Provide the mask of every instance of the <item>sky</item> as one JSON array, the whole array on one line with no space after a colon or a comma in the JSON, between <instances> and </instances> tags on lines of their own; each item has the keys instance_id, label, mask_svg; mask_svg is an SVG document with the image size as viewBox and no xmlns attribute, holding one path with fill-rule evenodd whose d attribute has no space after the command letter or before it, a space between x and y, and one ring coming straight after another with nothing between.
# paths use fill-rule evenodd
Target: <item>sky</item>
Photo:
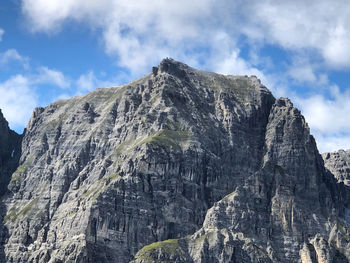
<instances>
[{"instance_id":1,"label":"sky","mask_svg":"<svg viewBox=\"0 0 350 263\"><path fill-rule=\"evenodd\" d=\"M148 74L153 66L158 65L162 58L170 57L196 68L231 75L257 75L276 97L288 97L303 113L316 140L320 152L350 149L350 6L347 0L293 0L275 1L253 0L140 0L136 1L124 0L6 0L0 2L0 108L13 129L20 133L26 125L34 108L47 105L57 100L83 94L100 87L118 86Z\"/></svg>"}]
</instances>

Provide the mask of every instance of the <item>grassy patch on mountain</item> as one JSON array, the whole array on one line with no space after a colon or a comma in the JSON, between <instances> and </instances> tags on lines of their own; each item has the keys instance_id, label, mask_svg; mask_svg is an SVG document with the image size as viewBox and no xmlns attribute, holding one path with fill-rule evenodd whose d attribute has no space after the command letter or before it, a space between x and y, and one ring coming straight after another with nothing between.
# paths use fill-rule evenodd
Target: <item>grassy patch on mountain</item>
<instances>
[{"instance_id":1,"label":"grassy patch on mountain","mask_svg":"<svg viewBox=\"0 0 350 263\"><path fill-rule=\"evenodd\" d=\"M150 136L149 136L140 142L140 144L145 144L150 143L155 144L161 146L165 146L170 147L177 150L181 150L181 145L187 141L190 137L190 132L186 130L182 130L178 131L163 129Z\"/></svg>"},{"instance_id":2,"label":"grassy patch on mountain","mask_svg":"<svg viewBox=\"0 0 350 263\"><path fill-rule=\"evenodd\" d=\"M138 259L145 260L145 262L154 262L154 258L152 256L153 253L157 253L160 250L162 250L162 253L165 253L169 255L169 256L173 256L178 248L179 248L179 239L170 239L164 241L152 243L143 247L137 254L136 257Z\"/></svg>"},{"instance_id":3,"label":"grassy patch on mountain","mask_svg":"<svg viewBox=\"0 0 350 263\"><path fill-rule=\"evenodd\" d=\"M37 203L38 202L38 198L35 198L27 203L22 209L18 211L17 207L14 207L10 209L4 218L5 221L9 221L13 222L17 220L18 218L22 216L26 216L30 214L34 207Z\"/></svg>"}]
</instances>

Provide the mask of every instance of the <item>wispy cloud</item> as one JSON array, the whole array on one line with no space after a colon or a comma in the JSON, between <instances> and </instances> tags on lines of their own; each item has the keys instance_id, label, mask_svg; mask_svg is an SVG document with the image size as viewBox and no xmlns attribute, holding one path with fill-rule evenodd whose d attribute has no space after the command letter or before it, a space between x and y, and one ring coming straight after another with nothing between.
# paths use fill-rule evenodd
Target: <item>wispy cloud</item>
<instances>
[{"instance_id":1,"label":"wispy cloud","mask_svg":"<svg viewBox=\"0 0 350 263\"><path fill-rule=\"evenodd\" d=\"M350 148L350 124L349 120L350 112L350 107L349 103L350 99L350 91L340 92L338 87L335 85L328 86L328 91L330 95L326 96L323 94L312 95L306 98L295 96L293 99L300 108L311 128L312 133L314 134L318 142L318 146L321 151L334 151L340 148ZM340 142L345 142L341 146Z\"/></svg>"},{"instance_id":2,"label":"wispy cloud","mask_svg":"<svg viewBox=\"0 0 350 263\"><path fill-rule=\"evenodd\" d=\"M297 51L312 49L322 57L329 67L340 68L350 68L350 30L349 25L350 11L345 0L336 0L331 2L326 0L314 1L289 0L277 2L252 0L246 1L230 1L206 0L152 1L141 0L134 3L127 1L119 1L105 0L97 2L78 0L61 1L57 0L48 1L40 0L22 0L22 10L30 22L30 26L33 30L51 33L57 32L67 21L85 22L89 27L102 29L102 33L107 53L116 55L120 64L129 68L134 71L141 71L163 57L169 55L174 57L183 58L195 48L201 47L211 49L214 43L212 37L218 32L223 31L229 36L232 43L236 42L237 37L244 35L251 41L256 41L278 45L286 49Z\"/></svg>"},{"instance_id":3,"label":"wispy cloud","mask_svg":"<svg viewBox=\"0 0 350 263\"><path fill-rule=\"evenodd\" d=\"M26 77L22 75L15 75L0 84L0 106L6 118L10 123L11 127L17 128L25 126L34 108L38 103L38 96L34 90L31 85L31 81Z\"/></svg>"},{"instance_id":4,"label":"wispy cloud","mask_svg":"<svg viewBox=\"0 0 350 263\"><path fill-rule=\"evenodd\" d=\"M77 86L76 93L78 95L83 94L87 92L91 91L97 88L103 88L110 87L117 84L116 83L115 81L102 80L96 77L94 72L91 70L85 74L80 75L76 82L76 88Z\"/></svg>"},{"instance_id":5,"label":"wispy cloud","mask_svg":"<svg viewBox=\"0 0 350 263\"><path fill-rule=\"evenodd\" d=\"M18 62L25 68L29 67L28 66L29 61L27 57L24 57L20 55L16 49L8 49L8 50L2 53L0 53L0 66L7 66L9 63L14 62Z\"/></svg>"},{"instance_id":6,"label":"wispy cloud","mask_svg":"<svg viewBox=\"0 0 350 263\"><path fill-rule=\"evenodd\" d=\"M33 78L33 82L39 84L47 83L48 84L52 84L62 89L66 89L70 86L70 82L67 77L65 77L63 73L59 71L45 67L39 67L37 71L37 72Z\"/></svg>"},{"instance_id":7,"label":"wispy cloud","mask_svg":"<svg viewBox=\"0 0 350 263\"><path fill-rule=\"evenodd\" d=\"M326 0L316 1L287 0L278 2L270 1L247 1L243 8L244 12L246 16L250 15L249 23L243 24L243 32L250 38L272 44L277 44L286 49L298 51L306 49L312 49L322 56L324 60L330 67L341 68L348 68L350 65L350 30L349 26L350 12L350 8L345 8L347 3L345 0L336 0L331 2ZM307 53L312 54L312 52Z\"/></svg>"},{"instance_id":8,"label":"wispy cloud","mask_svg":"<svg viewBox=\"0 0 350 263\"><path fill-rule=\"evenodd\" d=\"M34 108L43 103L41 99L42 95L39 90L40 86L49 84L54 90L57 86L63 93L70 85L70 81L64 75L62 72L44 67L40 67L35 69L31 69L29 64L26 64L27 69L22 73L11 76L6 80L0 83L0 108L3 112L5 117L9 122L11 127L18 130L22 127L25 127L29 119ZM6 63L12 60L28 63L18 53L16 50L11 49L0 55L0 64Z\"/></svg>"},{"instance_id":9,"label":"wispy cloud","mask_svg":"<svg viewBox=\"0 0 350 263\"><path fill-rule=\"evenodd\" d=\"M3 35L5 32L1 27L0 29L0 43L2 40Z\"/></svg>"}]
</instances>

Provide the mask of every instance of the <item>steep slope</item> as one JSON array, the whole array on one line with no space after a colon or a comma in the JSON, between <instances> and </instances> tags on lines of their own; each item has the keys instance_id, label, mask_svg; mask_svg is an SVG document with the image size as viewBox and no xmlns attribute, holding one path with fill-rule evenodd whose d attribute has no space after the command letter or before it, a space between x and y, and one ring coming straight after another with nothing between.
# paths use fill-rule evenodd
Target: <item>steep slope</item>
<instances>
[{"instance_id":1,"label":"steep slope","mask_svg":"<svg viewBox=\"0 0 350 263\"><path fill-rule=\"evenodd\" d=\"M16 133L9 128L8 123L3 116L3 115L0 109L0 198L4 195L7 189L7 186L11 178L11 175L14 171L18 165L20 154L21 136ZM5 209L0 202L0 240L1 241L5 238L1 238L7 235L6 229L2 227L3 223L2 219L4 215ZM3 242L0 242L0 258L0 262L4 262L5 255L3 249Z\"/></svg>"},{"instance_id":2,"label":"steep slope","mask_svg":"<svg viewBox=\"0 0 350 263\"><path fill-rule=\"evenodd\" d=\"M202 228L191 236L156 243L146 246L137 253L135 262L203 262L300 262L304 263L339 262L350 262L350 228L349 191L342 185L338 185L331 174L324 169L322 159L317 150L314 139L309 133L309 129L304 119L298 110L294 108L290 101L282 98L276 101L271 110L266 132L263 162L260 169L255 173L247 176L246 180L230 194L218 202L208 211Z\"/></svg>"},{"instance_id":3,"label":"steep slope","mask_svg":"<svg viewBox=\"0 0 350 263\"><path fill-rule=\"evenodd\" d=\"M347 185L350 185L350 150L340 150L335 152L327 153L322 154L325 166L330 172L334 174L334 175L338 181L338 182L342 182Z\"/></svg>"},{"instance_id":4,"label":"steep slope","mask_svg":"<svg viewBox=\"0 0 350 263\"><path fill-rule=\"evenodd\" d=\"M12 177L9 187L10 192L4 200L7 211L5 225L8 234L4 239L7 262L128 262L144 245L171 238L180 238L192 234L202 226L207 211L214 203L233 191L264 165L264 149L266 132L271 108L275 100L269 91L254 77L225 76L196 70L170 59L165 59L145 77L124 86L107 89L99 89L87 95L53 103L45 108L36 108L23 138L20 165Z\"/></svg>"},{"instance_id":5,"label":"steep slope","mask_svg":"<svg viewBox=\"0 0 350 263\"><path fill-rule=\"evenodd\" d=\"M6 190L8 184L10 180L12 172L15 170L18 164L18 160L20 156L20 150L21 136L16 133L9 128L8 124L0 109L0 196L2 196Z\"/></svg>"}]
</instances>

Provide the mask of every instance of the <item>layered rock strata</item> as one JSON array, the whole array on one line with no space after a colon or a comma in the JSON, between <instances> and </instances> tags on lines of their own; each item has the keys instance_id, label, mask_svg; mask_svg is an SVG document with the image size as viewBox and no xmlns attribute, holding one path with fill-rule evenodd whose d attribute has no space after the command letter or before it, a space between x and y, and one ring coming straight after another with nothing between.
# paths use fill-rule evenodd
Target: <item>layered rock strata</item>
<instances>
[{"instance_id":1,"label":"layered rock strata","mask_svg":"<svg viewBox=\"0 0 350 263\"><path fill-rule=\"evenodd\" d=\"M339 151L328 153L323 153L322 155L324 162L325 166L330 172L334 174L334 175L338 181L338 182L342 182L347 185L349 186L350 184L350 150L339 150Z\"/></svg>"},{"instance_id":2,"label":"layered rock strata","mask_svg":"<svg viewBox=\"0 0 350 263\"><path fill-rule=\"evenodd\" d=\"M16 170L21 153L21 136L16 133L10 129L8 124L0 109L0 197L1 199L7 190L7 186L11 178L12 173ZM4 225L3 218L6 210L0 201L0 262L5 262L4 246L4 242L7 236L7 229L3 227Z\"/></svg>"},{"instance_id":3,"label":"layered rock strata","mask_svg":"<svg viewBox=\"0 0 350 263\"><path fill-rule=\"evenodd\" d=\"M6 209L2 239L5 262L128 262L132 260L139 262L345 262L349 259L349 190L342 184L338 184L331 173L324 168L323 162L303 117L288 99L275 99L267 88L254 76L228 76L196 70L172 59L164 59L149 75L124 86L97 90L86 95L54 103L44 108L36 108L28 125L22 141L20 162L9 183L7 192L2 201Z\"/></svg>"},{"instance_id":4,"label":"layered rock strata","mask_svg":"<svg viewBox=\"0 0 350 263\"><path fill-rule=\"evenodd\" d=\"M341 184L337 184L335 179L323 166L323 161L317 150L315 142L304 119L298 110L294 108L290 101L282 98L276 101L271 110L265 136L265 144L262 164L260 169L254 173L249 175L240 186L209 209L202 228L191 236L156 243L146 246L137 253L135 262L197 262L300 262L304 263L339 262L350 262L349 226L350 222L349 197L349 190Z\"/></svg>"}]
</instances>

